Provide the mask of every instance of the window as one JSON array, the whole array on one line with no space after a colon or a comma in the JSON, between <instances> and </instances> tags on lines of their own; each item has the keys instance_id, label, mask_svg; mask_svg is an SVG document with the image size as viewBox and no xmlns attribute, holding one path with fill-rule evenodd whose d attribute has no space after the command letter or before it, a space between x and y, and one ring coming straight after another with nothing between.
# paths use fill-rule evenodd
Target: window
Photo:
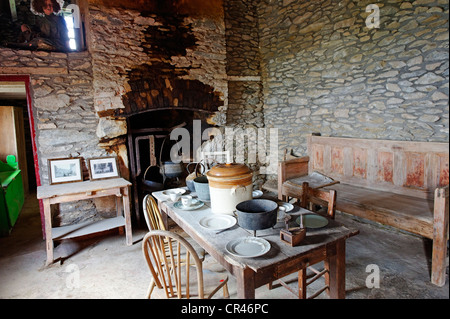
<instances>
[{"instance_id":1,"label":"window","mask_svg":"<svg viewBox=\"0 0 450 319\"><path fill-rule=\"evenodd\" d=\"M77 50L77 43L75 34L74 21L73 14L71 11L70 13L64 12L64 18L68 30L69 46L71 50Z\"/></svg>"},{"instance_id":2,"label":"window","mask_svg":"<svg viewBox=\"0 0 450 319\"><path fill-rule=\"evenodd\" d=\"M74 4L70 4L63 9L63 14L67 29L68 29L69 47L72 50L76 50L78 51L84 49L85 47L83 44L83 32L80 14L80 10L78 6Z\"/></svg>"},{"instance_id":3,"label":"window","mask_svg":"<svg viewBox=\"0 0 450 319\"><path fill-rule=\"evenodd\" d=\"M73 0L29 0L25 1L15 0L0 0L0 47L9 47L18 49L33 50L56 51L64 52L71 51L82 51L86 49L86 41L84 25L81 14L84 11L78 6L85 1ZM67 34L64 33L67 27Z\"/></svg>"}]
</instances>

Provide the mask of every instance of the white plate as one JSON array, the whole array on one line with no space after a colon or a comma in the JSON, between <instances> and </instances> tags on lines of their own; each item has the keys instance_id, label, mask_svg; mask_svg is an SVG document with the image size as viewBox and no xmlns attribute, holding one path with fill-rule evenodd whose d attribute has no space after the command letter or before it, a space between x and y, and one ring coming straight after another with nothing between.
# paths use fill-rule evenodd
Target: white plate
<instances>
[{"instance_id":1,"label":"white plate","mask_svg":"<svg viewBox=\"0 0 450 319\"><path fill-rule=\"evenodd\" d=\"M181 201L178 201L174 203L174 207L178 209L185 210L194 210L199 208L203 206L204 204L204 202L200 200L196 199L193 199L193 201L191 205L189 206L184 206Z\"/></svg>"},{"instance_id":2,"label":"white plate","mask_svg":"<svg viewBox=\"0 0 450 319\"><path fill-rule=\"evenodd\" d=\"M292 204L285 202L281 202L277 204L280 204L278 205L286 208L286 212L288 212L292 210L293 210L294 206Z\"/></svg>"},{"instance_id":3,"label":"white plate","mask_svg":"<svg viewBox=\"0 0 450 319\"><path fill-rule=\"evenodd\" d=\"M322 216L313 214L306 214L302 216L304 216L303 223L304 227L309 228L320 228L325 227L328 223L328 219ZM297 224L301 225L300 224L300 220L301 216L299 216L296 220Z\"/></svg>"},{"instance_id":4,"label":"white plate","mask_svg":"<svg viewBox=\"0 0 450 319\"><path fill-rule=\"evenodd\" d=\"M234 256L248 258L261 256L267 253L270 249L270 244L267 240L257 237L246 237L242 238L238 238L227 243L226 248L227 251Z\"/></svg>"},{"instance_id":5,"label":"white plate","mask_svg":"<svg viewBox=\"0 0 450 319\"><path fill-rule=\"evenodd\" d=\"M263 194L264 193L260 190L254 190L256 191L252 191L252 197L254 198L258 198L262 196Z\"/></svg>"},{"instance_id":6,"label":"white plate","mask_svg":"<svg viewBox=\"0 0 450 319\"><path fill-rule=\"evenodd\" d=\"M237 219L232 216L228 215L213 215L215 216L210 216L202 218L199 222L200 225L205 228L216 231L228 229L236 224L236 220Z\"/></svg>"}]
</instances>

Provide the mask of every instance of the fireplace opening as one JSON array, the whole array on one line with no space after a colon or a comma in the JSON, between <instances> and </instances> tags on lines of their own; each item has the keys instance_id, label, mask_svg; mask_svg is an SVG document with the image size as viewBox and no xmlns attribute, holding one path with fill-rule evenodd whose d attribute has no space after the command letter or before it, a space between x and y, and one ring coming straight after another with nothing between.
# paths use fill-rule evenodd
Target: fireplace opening
<instances>
[{"instance_id":1,"label":"fireplace opening","mask_svg":"<svg viewBox=\"0 0 450 319\"><path fill-rule=\"evenodd\" d=\"M195 152L193 140L195 134L213 126L207 123L213 114L202 110L186 110L169 108L167 109L150 111L133 115L127 118L128 134L127 144L130 163L130 175L133 185L133 202L136 220L139 224L143 213L142 206L142 201L145 195L159 190L186 186L185 181L188 174L187 166L195 160ZM177 135L178 140L172 140L170 135L173 130L179 128L183 128L187 134L183 137ZM187 135L189 139L189 150L183 149L179 147L182 138L186 138ZM182 161L179 163L171 157L171 151L180 156L183 155ZM200 123L200 127L193 128Z\"/></svg>"}]
</instances>

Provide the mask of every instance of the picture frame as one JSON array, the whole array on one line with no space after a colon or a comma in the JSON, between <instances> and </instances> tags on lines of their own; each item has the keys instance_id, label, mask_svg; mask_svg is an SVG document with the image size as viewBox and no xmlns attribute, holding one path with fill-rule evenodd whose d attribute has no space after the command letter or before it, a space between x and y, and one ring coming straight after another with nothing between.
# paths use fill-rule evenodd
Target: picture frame
<instances>
[{"instance_id":1,"label":"picture frame","mask_svg":"<svg viewBox=\"0 0 450 319\"><path fill-rule=\"evenodd\" d=\"M81 166L81 158L56 158L54 159L48 159L49 181L50 185L68 183L75 182L79 182L83 181L83 176Z\"/></svg>"},{"instance_id":2,"label":"picture frame","mask_svg":"<svg viewBox=\"0 0 450 319\"><path fill-rule=\"evenodd\" d=\"M95 158L91 158L87 160L90 180L98 180L105 179L116 178L120 177L120 173L118 168L118 164L117 157L99 157Z\"/></svg>"}]
</instances>

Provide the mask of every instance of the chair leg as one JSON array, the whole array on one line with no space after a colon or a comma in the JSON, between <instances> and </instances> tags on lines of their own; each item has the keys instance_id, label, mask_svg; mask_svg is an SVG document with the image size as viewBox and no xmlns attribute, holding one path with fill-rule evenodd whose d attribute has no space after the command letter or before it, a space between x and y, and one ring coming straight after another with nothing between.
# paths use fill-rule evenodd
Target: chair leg
<instances>
[{"instance_id":1,"label":"chair leg","mask_svg":"<svg viewBox=\"0 0 450 319\"><path fill-rule=\"evenodd\" d=\"M156 285L154 279L152 278L149 286L147 292L147 299L150 299L152 293L154 288Z\"/></svg>"},{"instance_id":2,"label":"chair leg","mask_svg":"<svg viewBox=\"0 0 450 319\"><path fill-rule=\"evenodd\" d=\"M223 286L223 294L224 298L228 298L230 297L227 283Z\"/></svg>"},{"instance_id":3,"label":"chair leg","mask_svg":"<svg viewBox=\"0 0 450 319\"><path fill-rule=\"evenodd\" d=\"M324 274L326 290L327 295L330 296L330 288L329 290L330 284L330 274L329 270L330 266L329 267L329 262L326 258L326 260L324 260L324 268L326 271L326 273Z\"/></svg>"},{"instance_id":4,"label":"chair leg","mask_svg":"<svg viewBox=\"0 0 450 319\"><path fill-rule=\"evenodd\" d=\"M298 272L298 298L301 299L305 299L307 298L306 291L307 286L306 283L307 278L306 273L307 268L305 267Z\"/></svg>"},{"instance_id":5,"label":"chair leg","mask_svg":"<svg viewBox=\"0 0 450 319\"><path fill-rule=\"evenodd\" d=\"M221 280L221 284L220 284L211 292L210 293L206 298L207 299L211 299L221 288L223 289L223 293L224 297L229 298L229 294L227 282L228 282L228 278Z\"/></svg>"}]
</instances>

